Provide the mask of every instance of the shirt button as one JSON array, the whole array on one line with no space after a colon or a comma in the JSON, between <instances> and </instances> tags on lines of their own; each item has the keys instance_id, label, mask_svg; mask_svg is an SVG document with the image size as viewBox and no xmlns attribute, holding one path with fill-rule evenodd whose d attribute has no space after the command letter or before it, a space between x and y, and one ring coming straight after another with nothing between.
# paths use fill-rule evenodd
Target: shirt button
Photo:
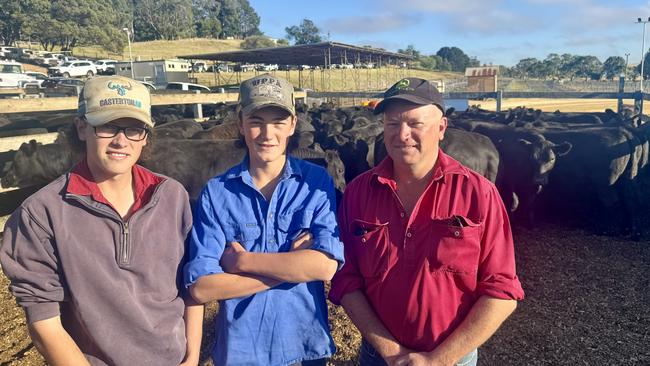
<instances>
[{"instance_id":1,"label":"shirt button","mask_svg":"<svg viewBox=\"0 0 650 366\"><path fill-rule=\"evenodd\" d=\"M459 237L460 236L460 232L457 230L455 231L454 232L454 236Z\"/></svg>"},{"instance_id":2,"label":"shirt button","mask_svg":"<svg viewBox=\"0 0 650 366\"><path fill-rule=\"evenodd\" d=\"M275 241L274 239L269 239L269 241L268 242L272 244L276 242Z\"/></svg>"},{"instance_id":3,"label":"shirt button","mask_svg":"<svg viewBox=\"0 0 650 366\"><path fill-rule=\"evenodd\" d=\"M361 241L365 243L366 242L366 238L362 238Z\"/></svg>"},{"instance_id":4,"label":"shirt button","mask_svg":"<svg viewBox=\"0 0 650 366\"><path fill-rule=\"evenodd\" d=\"M406 236L409 238L413 237L412 236L412 233L411 232L407 232Z\"/></svg>"},{"instance_id":5,"label":"shirt button","mask_svg":"<svg viewBox=\"0 0 650 366\"><path fill-rule=\"evenodd\" d=\"M401 212L400 215L400 217L404 218L405 217L405 213L403 212Z\"/></svg>"}]
</instances>

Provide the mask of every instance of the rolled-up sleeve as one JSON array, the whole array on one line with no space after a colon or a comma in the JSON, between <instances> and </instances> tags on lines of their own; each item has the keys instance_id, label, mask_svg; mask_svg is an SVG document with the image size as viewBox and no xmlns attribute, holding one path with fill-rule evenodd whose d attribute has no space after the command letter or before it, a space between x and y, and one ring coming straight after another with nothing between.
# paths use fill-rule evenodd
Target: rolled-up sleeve
<instances>
[{"instance_id":1,"label":"rolled-up sleeve","mask_svg":"<svg viewBox=\"0 0 650 366\"><path fill-rule=\"evenodd\" d=\"M323 193L320 197L316 208L314 212L310 230L314 238L314 242L311 248L325 253L338 262L338 268L340 269L344 262L343 245L340 240L339 230L336 218L336 202L334 186L331 178L328 175L323 188Z\"/></svg>"},{"instance_id":2,"label":"rolled-up sleeve","mask_svg":"<svg viewBox=\"0 0 650 366\"><path fill-rule=\"evenodd\" d=\"M352 248L352 244L349 233L348 206L351 202L351 197L354 197L353 187L349 186L344 195L341 206L338 212L338 217L340 236L344 244L344 252L345 264L334 276L331 283L331 287L328 296L329 300L334 304L339 305L342 298L347 294L364 288L364 282L363 277L359 271L356 257Z\"/></svg>"},{"instance_id":3,"label":"rolled-up sleeve","mask_svg":"<svg viewBox=\"0 0 650 366\"><path fill-rule=\"evenodd\" d=\"M10 289L20 306L24 309L28 324L60 315L60 302L64 301L66 294L56 254L52 234L42 225L23 207L17 209L6 223L0 253L0 262L3 271L10 281Z\"/></svg>"},{"instance_id":4,"label":"rolled-up sleeve","mask_svg":"<svg viewBox=\"0 0 650 366\"><path fill-rule=\"evenodd\" d=\"M201 277L207 275L220 273L224 272L220 264L220 260L225 247L225 237L221 226L214 214L213 202L208 186L204 190L197 201L194 213L192 229L190 233L189 242L189 256L184 268L184 283L185 287L189 287Z\"/></svg>"},{"instance_id":5,"label":"rolled-up sleeve","mask_svg":"<svg viewBox=\"0 0 650 366\"><path fill-rule=\"evenodd\" d=\"M484 231L481 245L482 247L478 270L478 277L477 294L501 299L520 300L524 299L524 292L516 273L514 246L512 234L506 210L495 187L491 186L486 198L488 210L484 224Z\"/></svg>"}]
</instances>

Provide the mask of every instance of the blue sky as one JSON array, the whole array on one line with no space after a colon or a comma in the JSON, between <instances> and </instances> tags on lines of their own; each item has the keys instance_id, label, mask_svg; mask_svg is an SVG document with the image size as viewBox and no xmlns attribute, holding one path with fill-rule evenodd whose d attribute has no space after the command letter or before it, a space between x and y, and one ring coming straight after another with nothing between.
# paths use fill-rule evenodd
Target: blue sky
<instances>
[{"instance_id":1,"label":"blue sky","mask_svg":"<svg viewBox=\"0 0 650 366\"><path fill-rule=\"evenodd\" d=\"M603 61L610 56L624 56L629 53L629 64L640 63L643 25L635 23L638 17L646 19L650 16L650 1L621 0L617 1L587 0L461 0L361 0L357 1L343 0L298 1L286 0L249 0L261 18L260 30L272 38L286 37L285 27L299 24L303 18L312 19L325 36L329 32L330 40L357 45L373 45L393 51L411 44L425 54L433 54L442 46L457 46L471 56L477 56L481 62L511 66L524 57L536 57L543 60L549 53L569 53L577 55L595 55ZM650 45L650 23L647 27L646 50Z\"/></svg>"}]
</instances>

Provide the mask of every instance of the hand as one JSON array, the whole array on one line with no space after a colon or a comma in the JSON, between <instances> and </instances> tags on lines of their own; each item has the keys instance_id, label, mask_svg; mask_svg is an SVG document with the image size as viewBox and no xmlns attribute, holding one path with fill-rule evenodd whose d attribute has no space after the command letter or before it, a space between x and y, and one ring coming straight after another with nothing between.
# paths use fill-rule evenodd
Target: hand
<instances>
[{"instance_id":1,"label":"hand","mask_svg":"<svg viewBox=\"0 0 650 366\"><path fill-rule=\"evenodd\" d=\"M220 263L225 272L230 273L238 273L242 271L239 266L241 258L243 254L248 253L245 249L240 243L236 242L228 242L221 258Z\"/></svg>"},{"instance_id":2,"label":"hand","mask_svg":"<svg viewBox=\"0 0 650 366\"><path fill-rule=\"evenodd\" d=\"M290 251L292 251L310 248L313 243L313 238L312 234L308 231L305 231L302 233L292 242Z\"/></svg>"},{"instance_id":3,"label":"hand","mask_svg":"<svg viewBox=\"0 0 650 366\"><path fill-rule=\"evenodd\" d=\"M432 353L422 352L413 352L397 357L391 365L398 366L442 366L446 365L442 361L435 358Z\"/></svg>"}]
</instances>

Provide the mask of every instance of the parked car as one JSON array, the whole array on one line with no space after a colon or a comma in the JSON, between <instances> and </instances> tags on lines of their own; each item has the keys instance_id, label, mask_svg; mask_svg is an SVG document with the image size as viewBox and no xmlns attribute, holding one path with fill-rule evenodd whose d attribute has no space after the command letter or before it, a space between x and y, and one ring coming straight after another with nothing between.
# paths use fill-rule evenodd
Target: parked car
<instances>
[{"instance_id":1,"label":"parked car","mask_svg":"<svg viewBox=\"0 0 650 366\"><path fill-rule=\"evenodd\" d=\"M206 70L209 72L232 72L234 68L227 64L218 64L216 65L209 65Z\"/></svg>"},{"instance_id":2,"label":"parked car","mask_svg":"<svg viewBox=\"0 0 650 366\"><path fill-rule=\"evenodd\" d=\"M61 57L63 57L63 54L55 53L51 53L47 52L49 53L44 53L35 61L40 64L46 66L57 66Z\"/></svg>"},{"instance_id":3,"label":"parked car","mask_svg":"<svg viewBox=\"0 0 650 366\"><path fill-rule=\"evenodd\" d=\"M234 71L246 72L255 71L257 65L253 64L240 64L235 66Z\"/></svg>"},{"instance_id":4,"label":"parked car","mask_svg":"<svg viewBox=\"0 0 650 366\"><path fill-rule=\"evenodd\" d=\"M115 74L115 65L117 62L116 60L108 59L102 59L95 61L94 64L97 70L97 74L104 75L111 75Z\"/></svg>"},{"instance_id":5,"label":"parked car","mask_svg":"<svg viewBox=\"0 0 650 366\"><path fill-rule=\"evenodd\" d=\"M198 91L208 93L212 91L207 87L203 85L184 82L171 82L166 85L165 89L167 90L171 90L194 91Z\"/></svg>"},{"instance_id":6,"label":"parked car","mask_svg":"<svg viewBox=\"0 0 650 366\"><path fill-rule=\"evenodd\" d=\"M206 62L200 61L199 61L192 64L192 71L195 72L199 73L206 72L207 70L207 66Z\"/></svg>"},{"instance_id":7,"label":"parked car","mask_svg":"<svg viewBox=\"0 0 650 366\"><path fill-rule=\"evenodd\" d=\"M258 66L257 70L258 69L260 71L273 71L278 70L278 65L276 64L265 64Z\"/></svg>"},{"instance_id":8,"label":"parked car","mask_svg":"<svg viewBox=\"0 0 650 366\"><path fill-rule=\"evenodd\" d=\"M50 67L48 70L48 74L51 76L62 76L67 78L74 77L78 77L82 76L91 77L97 74L97 70L94 64L90 61L73 61L64 63L57 67Z\"/></svg>"},{"instance_id":9,"label":"parked car","mask_svg":"<svg viewBox=\"0 0 650 366\"><path fill-rule=\"evenodd\" d=\"M14 61L0 61L0 88L16 88L20 87L21 82L26 81L33 80L33 78L23 73L22 64L18 63Z\"/></svg>"},{"instance_id":10,"label":"parked car","mask_svg":"<svg viewBox=\"0 0 650 366\"><path fill-rule=\"evenodd\" d=\"M142 84L150 90L148 91L157 90L156 86L153 84L149 82L145 81L138 81Z\"/></svg>"},{"instance_id":11,"label":"parked car","mask_svg":"<svg viewBox=\"0 0 650 366\"><path fill-rule=\"evenodd\" d=\"M13 60L17 60L19 55L19 51L18 48L14 47L6 46L0 46L0 59Z\"/></svg>"},{"instance_id":12,"label":"parked car","mask_svg":"<svg viewBox=\"0 0 650 366\"><path fill-rule=\"evenodd\" d=\"M45 74L40 72L25 72L24 74L34 79L30 80L27 80L21 81L20 86L24 88L27 86L32 85L34 85L41 89L43 82L49 77Z\"/></svg>"},{"instance_id":13,"label":"parked car","mask_svg":"<svg viewBox=\"0 0 650 366\"><path fill-rule=\"evenodd\" d=\"M37 52L34 50L25 48L21 48L20 50L19 48L19 54L18 58L21 60L29 61L30 60L35 60L38 56Z\"/></svg>"},{"instance_id":14,"label":"parked car","mask_svg":"<svg viewBox=\"0 0 650 366\"><path fill-rule=\"evenodd\" d=\"M85 82L79 79L66 78L62 77L51 77L42 82L42 87L44 90L44 96L48 97L69 96L78 96Z\"/></svg>"}]
</instances>

